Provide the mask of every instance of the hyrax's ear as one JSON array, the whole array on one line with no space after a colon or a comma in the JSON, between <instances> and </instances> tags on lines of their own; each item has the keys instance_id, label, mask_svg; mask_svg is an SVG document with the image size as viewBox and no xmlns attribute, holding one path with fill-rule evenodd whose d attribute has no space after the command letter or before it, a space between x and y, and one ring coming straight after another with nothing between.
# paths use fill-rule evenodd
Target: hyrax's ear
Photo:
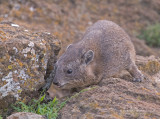
<instances>
[{"instance_id":1,"label":"hyrax's ear","mask_svg":"<svg viewBox=\"0 0 160 119\"><path fill-rule=\"evenodd\" d=\"M87 65L93 60L94 56L94 52L91 50L90 50L85 53L83 59L84 57L84 63Z\"/></svg>"},{"instance_id":2,"label":"hyrax's ear","mask_svg":"<svg viewBox=\"0 0 160 119\"><path fill-rule=\"evenodd\" d=\"M71 48L72 44L71 44L67 46L66 50L69 49L70 46Z\"/></svg>"}]
</instances>

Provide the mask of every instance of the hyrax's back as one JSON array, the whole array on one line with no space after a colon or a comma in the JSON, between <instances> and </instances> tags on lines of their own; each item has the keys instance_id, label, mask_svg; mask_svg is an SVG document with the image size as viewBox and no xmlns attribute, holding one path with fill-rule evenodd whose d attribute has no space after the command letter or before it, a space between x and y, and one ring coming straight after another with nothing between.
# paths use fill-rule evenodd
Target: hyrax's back
<instances>
[{"instance_id":1,"label":"hyrax's back","mask_svg":"<svg viewBox=\"0 0 160 119\"><path fill-rule=\"evenodd\" d=\"M128 70L135 79L136 80L141 81L143 77L143 76L135 64L135 52L134 47L129 37L126 33L121 27L114 23L110 21L102 20L100 20L87 29L87 31L84 36L82 41L80 42L88 49L90 49L94 51L95 53L95 62L97 69L101 71L104 75L105 77L109 77L114 75L120 71L124 69Z\"/></svg>"}]
</instances>

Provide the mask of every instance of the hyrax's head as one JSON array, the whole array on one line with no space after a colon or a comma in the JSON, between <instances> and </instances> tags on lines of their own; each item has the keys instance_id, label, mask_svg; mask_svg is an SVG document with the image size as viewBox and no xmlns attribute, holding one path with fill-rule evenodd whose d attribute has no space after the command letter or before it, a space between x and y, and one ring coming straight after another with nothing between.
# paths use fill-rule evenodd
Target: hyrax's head
<instances>
[{"instance_id":1,"label":"hyrax's head","mask_svg":"<svg viewBox=\"0 0 160 119\"><path fill-rule=\"evenodd\" d=\"M86 82L88 75L87 77L86 67L90 65L94 58L94 52L91 50L84 51L84 49L82 48L78 48L74 45L70 45L66 50L64 54L60 57L56 64L56 71L54 79L53 78L53 83L63 89L68 89L81 87L85 86L87 81Z\"/></svg>"}]
</instances>

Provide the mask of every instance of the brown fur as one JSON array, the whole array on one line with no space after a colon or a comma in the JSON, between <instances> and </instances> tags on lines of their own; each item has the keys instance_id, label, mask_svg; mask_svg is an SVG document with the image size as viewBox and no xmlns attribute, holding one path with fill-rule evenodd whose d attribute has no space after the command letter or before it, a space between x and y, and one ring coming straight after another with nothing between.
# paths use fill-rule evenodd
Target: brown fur
<instances>
[{"instance_id":1,"label":"brown fur","mask_svg":"<svg viewBox=\"0 0 160 119\"><path fill-rule=\"evenodd\" d=\"M104 78L110 77L116 74L122 70L126 70L130 72L130 73L134 78L135 81L142 81L143 77L142 73L140 72L135 64L135 56L136 56L134 47L129 37L126 33L121 27L114 23L110 21L102 20L100 20L87 29L87 30L82 39L78 42L69 46L66 51L59 59L57 63L56 62L57 68L56 73L53 82L54 83L64 89L76 88L77 87L82 87L97 83ZM68 70L72 70L72 73L70 74L67 73Z\"/></svg>"}]
</instances>

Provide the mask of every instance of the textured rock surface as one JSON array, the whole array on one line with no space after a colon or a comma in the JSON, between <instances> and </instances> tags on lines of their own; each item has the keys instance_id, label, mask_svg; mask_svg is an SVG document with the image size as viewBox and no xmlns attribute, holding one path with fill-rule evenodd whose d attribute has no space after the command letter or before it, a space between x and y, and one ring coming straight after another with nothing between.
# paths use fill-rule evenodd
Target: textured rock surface
<instances>
[{"instance_id":1,"label":"textured rock surface","mask_svg":"<svg viewBox=\"0 0 160 119\"><path fill-rule=\"evenodd\" d=\"M1 22L0 25L0 110L3 109L7 108L10 104L16 100L21 100L26 101L27 99L37 95L37 91L44 83L45 82L44 77L46 74L47 69L49 73L49 70L53 68L53 63L55 62L57 53L60 49L60 42L54 37L48 33L34 33L25 29L18 25L10 22ZM48 64L50 64L50 67L47 67Z\"/></svg>"},{"instance_id":2,"label":"textured rock surface","mask_svg":"<svg viewBox=\"0 0 160 119\"><path fill-rule=\"evenodd\" d=\"M137 56L136 61L137 66L138 64L139 69L146 73L147 74L151 76L155 75L156 74L160 71L160 58L155 58L155 56L145 57L141 56Z\"/></svg>"},{"instance_id":3,"label":"textured rock surface","mask_svg":"<svg viewBox=\"0 0 160 119\"><path fill-rule=\"evenodd\" d=\"M13 114L10 116L6 118L9 119L48 119L44 117L44 116L32 113L24 112L19 112L14 114Z\"/></svg>"},{"instance_id":4,"label":"textured rock surface","mask_svg":"<svg viewBox=\"0 0 160 119\"><path fill-rule=\"evenodd\" d=\"M131 76L127 74L124 75L120 78L109 78L105 80L104 80L95 88L91 90L84 92L78 96L79 97L73 99L62 109L60 114L59 117L61 119L146 119L144 118L153 119L159 119L160 117L160 84L159 86L160 79L153 77L154 75L159 74L158 72L160 71L159 66L160 64L159 59L155 59L154 57L150 57L146 58L142 57L138 57L137 62L138 66L142 68L145 73L151 74L151 76L148 75L146 79L141 83L136 82L132 82Z\"/></svg>"},{"instance_id":5,"label":"textured rock surface","mask_svg":"<svg viewBox=\"0 0 160 119\"><path fill-rule=\"evenodd\" d=\"M120 25L123 28L130 34L138 54L148 56L153 55L160 56L159 48L154 52L153 48L149 48L142 42L138 40L140 39L135 39L136 35L140 34L140 30L143 28L146 28L146 26L159 22L160 22L160 0L101 0L60 0L20 0L0 0L0 21L3 19L13 21L18 24L26 27L36 31L41 29L46 30L55 35L62 41L63 49L61 52L63 53L67 45L71 43L80 39L82 33L85 32L86 27L87 27L98 20L105 19L113 21ZM145 65L142 61L139 67L144 66L142 70L154 72L150 69L154 70L155 62L154 65ZM156 78L158 83L158 76L160 80L160 73L152 74L152 77ZM9 96L4 99L11 102L16 99ZM34 97L36 93L32 93L24 92L28 95L32 94ZM0 104L0 108L4 106L3 103L8 104L3 101ZM0 37L2 36L0 32Z\"/></svg>"}]
</instances>

